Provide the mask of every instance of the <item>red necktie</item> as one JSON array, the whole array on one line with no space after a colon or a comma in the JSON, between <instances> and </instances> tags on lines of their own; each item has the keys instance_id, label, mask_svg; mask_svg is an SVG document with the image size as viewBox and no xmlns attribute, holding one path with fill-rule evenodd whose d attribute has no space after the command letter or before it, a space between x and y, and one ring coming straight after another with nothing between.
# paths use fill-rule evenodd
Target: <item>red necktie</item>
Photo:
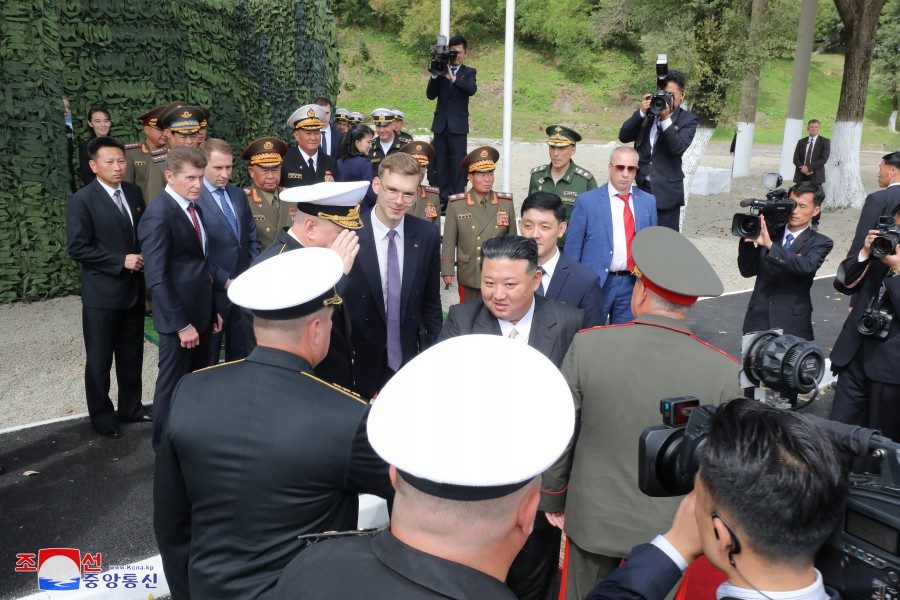
<instances>
[{"instance_id":1,"label":"red necktie","mask_svg":"<svg viewBox=\"0 0 900 600\"><path fill-rule=\"evenodd\" d=\"M634 270L634 263L631 250L633 238L635 237L635 221L629 203L629 198L630 194L616 194L617 197L623 200L624 206L624 213L623 211L627 253L627 268L630 272Z\"/></svg>"},{"instance_id":2,"label":"red necktie","mask_svg":"<svg viewBox=\"0 0 900 600\"><path fill-rule=\"evenodd\" d=\"M195 229L202 249L203 247L203 241L201 229L196 213L194 203L190 201L189 205L188 210Z\"/></svg>"}]
</instances>

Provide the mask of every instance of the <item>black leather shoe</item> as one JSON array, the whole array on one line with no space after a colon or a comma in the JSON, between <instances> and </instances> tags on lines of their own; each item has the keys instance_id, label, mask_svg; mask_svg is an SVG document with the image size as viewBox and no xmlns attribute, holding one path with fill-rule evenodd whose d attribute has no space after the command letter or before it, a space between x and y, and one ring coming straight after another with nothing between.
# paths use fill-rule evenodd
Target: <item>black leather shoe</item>
<instances>
[{"instance_id":1,"label":"black leather shoe","mask_svg":"<svg viewBox=\"0 0 900 600\"><path fill-rule=\"evenodd\" d=\"M152 423L153 419L152 415L146 414L138 417L119 417L119 421L125 422L144 423Z\"/></svg>"},{"instance_id":2,"label":"black leather shoe","mask_svg":"<svg viewBox=\"0 0 900 600\"><path fill-rule=\"evenodd\" d=\"M123 437L121 432L116 426L111 428L97 428L96 431L101 435L113 439L117 439Z\"/></svg>"}]
</instances>

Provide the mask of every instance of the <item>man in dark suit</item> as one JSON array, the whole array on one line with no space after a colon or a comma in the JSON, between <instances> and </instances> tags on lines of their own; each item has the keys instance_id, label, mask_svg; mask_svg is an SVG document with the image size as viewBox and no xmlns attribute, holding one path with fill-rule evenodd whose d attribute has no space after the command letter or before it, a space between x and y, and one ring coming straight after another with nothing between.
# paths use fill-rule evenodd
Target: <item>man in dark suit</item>
<instances>
[{"instance_id":1,"label":"man in dark suit","mask_svg":"<svg viewBox=\"0 0 900 600\"><path fill-rule=\"evenodd\" d=\"M900 251L895 247L892 253L880 258L872 256L872 241L879 232L872 228L867 234L863 247L858 254L847 257L839 267L844 275L840 292L855 295L851 302L851 310L835 343L831 355L832 369L839 374L830 419L880 430L885 436L900 441L900 413L897 409L897 400L900 395L900 321ZM893 319L885 325L879 325L877 316L870 311L881 311ZM900 203L891 210L896 221L900 223Z\"/></svg>"},{"instance_id":2,"label":"man in dark suit","mask_svg":"<svg viewBox=\"0 0 900 600\"><path fill-rule=\"evenodd\" d=\"M697 117L690 112L679 107L684 97L685 79L678 70L670 70L666 79L666 91L672 94L671 101L663 112L657 115L649 114L651 94L644 94L640 107L622 126L619 132L619 140L623 143L633 142L640 159L636 183L640 189L656 197L657 224L680 231L680 208L685 205L682 163L682 156L693 140L698 122Z\"/></svg>"},{"instance_id":3,"label":"man in dark suit","mask_svg":"<svg viewBox=\"0 0 900 600\"><path fill-rule=\"evenodd\" d=\"M520 236L505 236L486 240L481 249L483 257L481 298L452 306L441 334L441 340L469 334L485 334L501 336L519 340L538 350L559 369L572 340L581 327L584 316L581 310L541 296L536 293L543 280L538 265L538 246L536 240ZM557 569L561 533L539 512L523 550L512 564L507 582L518 598L540 600L547 597ZM460 375L465 378L467 367L462 365ZM554 239L549 245L556 248Z\"/></svg>"},{"instance_id":4,"label":"man in dark suit","mask_svg":"<svg viewBox=\"0 0 900 600\"><path fill-rule=\"evenodd\" d=\"M309 104L299 108L288 118L287 123L293 130L296 146L291 144L282 164L281 186L287 188L337 180L338 167L336 159L321 151L320 147L322 140L321 132L326 111L316 104Z\"/></svg>"},{"instance_id":5,"label":"man in dark suit","mask_svg":"<svg viewBox=\"0 0 900 600\"><path fill-rule=\"evenodd\" d=\"M324 113L322 120L321 138L321 143L320 147L323 153L337 160L341 158L343 138L344 136L343 132L336 128L331 128L332 106L329 100L323 97L318 97L312 102L321 107Z\"/></svg>"},{"instance_id":6,"label":"man in dark suit","mask_svg":"<svg viewBox=\"0 0 900 600\"><path fill-rule=\"evenodd\" d=\"M584 314L584 328L606 324L601 314L603 302L598 275L588 268L562 253L558 248L558 240L565 235L567 224L565 218L567 207L558 195L548 192L536 192L529 195L522 204L519 230L523 236L533 238L538 244L538 267L542 274L541 284L536 293L583 310Z\"/></svg>"},{"instance_id":7,"label":"man in dark suit","mask_svg":"<svg viewBox=\"0 0 900 600\"><path fill-rule=\"evenodd\" d=\"M879 216L890 216L894 207L900 203L900 151L884 155L880 164L877 178L879 186L883 189L868 195L864 202L850 249L847 256L857 256L864 245L868 232L877 226Z\"/></svg>"},{"instance_id":8,"label":"man in dark suit","mask_svg":"<svg viewBox=\"0 0 900 600\"><path fill-rule=\"evenodd\" d=\"M712 417L693 492L682 501L669 532L631 550L627 562L613 572L587 595L584 600L662 599L680 579L687 564L702 554L728 578L716 591L717 598L772 598L793 599L826 598L840 600L839 593L823 585L822 576L814 567L814 558L844 513L847 485L835 445L827 434L794 413L779 410L752 400L738 399L719 407ZM771 511L773 504L784 509Z\"/></svg>"},{"instance_id":9,"label":"man in dark suit","mask_svg":"<svg viewBox=\"0 0 900 600\"><path fill-rule=\"evenodd\" d=\"M377 196L375 208L362 216L363 227L359 232L359 255L351 270L345 296L351 324L351 336L356 374L356 390L364 397L371 398L399 368L437 340L442 324L442 313L439 287L440 273L440 241L438 231L434 226L406 213L416 202L420 177L420 163L408 153L397 153L384 159L372 184Z\"/></svg>"},{"instance_id":10,"label":"man in dark suit","mask_svg":"<svg viewBox=\"0 0 900 600\"><path fill-rule=\"evenodd\" d=\"M167 154L166 187L144 214L138 228L138 235L144 255L147 285L152 289L154 301L153 319L154 327L159 334L159 367L154 396L154 425L153 448L158 448L161 433L167 419L173 391L179 379L185 374L208 366L210 359L210 338L221 330L221 318L215 311L210 262L207 257L208 237L201 210L196 204L200 197L206 160L201 151L191 147L177 147Z\"/></svg>"},{"instance_id":11,"label":"man in dark suit","mask_svg":"<svg viewBox=\"0 0 900 600\"><path fill-rule=\"evenodd\" d=\"M117 421L151 421L141 402L143 355L144 296L143 259L135 231L145 207L140 188L123 181L126 169L124 146L119 140L103 136L88 141L89 166L97 177L69 199L67 214L67 242L69 255L81 265L81 282L83 331L86 355L85 368L85 391L92 427L101 434L115 439L121 436ZM111 365L115 355L118 391L118 417L109 395Z\"/></svg>"},{"instance_id":12,"label":"man in dark suit","mask_svg":"<svg viewBox=\"0 0 900 600\"><path fill-rule=\"evenodd\" d=\"M368 405L362 398L317 379L311 370L328 352L331 307L341 302L334 288L341 276L342 262L337 254L324 248L308 248L280 255L240 275L229 289L231 301L254 311L254 327L259 344L246 359L183 377L175 393L170 418L160 445L154 484L154 529L172 598L268 599L284 566L308 545L297 536L357 527L358 493L372 493L389 500L393 496L386 463L374 453L367 436Z\"/></svg>"},{"instance_id":13,"label":"man in dark suit","mask_svg":"<svg viewBox=\"0 0 900 600\"><path fill-rule=\"evenodd\" d=\"M795 183L810 181L820 185L824 184L826 175L825 167L830 155L830 140L819 135L820 125L818 120L813 119L808 122L808 136L800 139L797 143L793 157L793 163L796 167L793 179Z\"/></svg>"},{"instance_id":14,"label":"man in dark suit","mask_svg":"<svg viewBox=\"0 0 900 600\"><path fill-rule=\"evenodd\" d=\"M338 293L343 294L353 265L359 250L359 239L356 232L364 226L357 209L369 186L368 182L334 182L302 186L285 191L285 197L297 205L293 225L279 232L275 242L260 254L254 262L254 266L273 257L296 249L313 247L330 248L340 255L344 264L344 276L337 286ZM346 305L335 305L332 314L331 340L328 355L313 368L317 377L347 389L354 389L355 379L351 345L350 324ZM245 332L251 350L256 344L253 329L252 313L243 310Z\"/></svg>"},{"instance_id":15,"label":"man in dark suit","mask_svg":"<svg viewBox=\"0 0 900 600\"><path fill-rule=\"evenodd\" d=\"M738 262L739 270L744 277L757 277L743 324L743 333L762 331L772 328L781 328L785 334L795 335L808 340L813 340L811 288L816 273L834 246L832 240L809 227L811 220L820 213L825 194L820 185L810 182L796 184L788 193L797 204L784 228L777 230L770 236L765 217L761 217L760 235L755 238L745 238L739 243Z\"/></svg>"},{"instance_id":16,"label":"man in dark suit","mask_svg":"<svg viewBox=\"0 0 900 600\"><path fill-rule=\"evenodd\" d=\"M433 144L436 154L437 187L441 190L441 208L446 208L449 196L464 192L466 188L465 174L458 168L467 153L467 135L469 131L469 98L477 92L477 70L462 64L467 55L467 42L464 37L457 35L449 39L449 50L457 53L449 62L447 71L440 76L432 75L427 86L426 95L429 100L437 100L431 128L434 134Z\"/></svg>"},{"instance_id":17,"label":"man in dark suit","mask_svg":"<svg viewBox=\"0 0 900 600\"><path fill-rule=\"evenodd\" d=\"M226 362L244 358L248 351L244 337L240 309L228 300L227 290L232 280L249 267L260 251L256 228L246 195L241 189L229 184L233 166L232 148L222 139L210 138L205 141L201 148L207 161L204 173L203 187L198 203L203 212L208 236L208 256L211 268L216 307L223 320L222 331L212 337L210 364L217 364L224 337Z\"/></svg>"},{"instance_id":18,"label":"man in dark suit","mask_svg":"<svg viewBox=\"0 0 900 600\"><path fill-rule=\"evenodd\" d=\"M642 229L658 224L655 197L633 186L639 163L638 152L627 146L618 146L610 155L608 183L594 190L580 194L568 224L563 254L598 273L603 302L600 315L600 325L626 323L632 320L631 296L635 283L631 245L633 237Z\"/></svg>"}]
</instances>

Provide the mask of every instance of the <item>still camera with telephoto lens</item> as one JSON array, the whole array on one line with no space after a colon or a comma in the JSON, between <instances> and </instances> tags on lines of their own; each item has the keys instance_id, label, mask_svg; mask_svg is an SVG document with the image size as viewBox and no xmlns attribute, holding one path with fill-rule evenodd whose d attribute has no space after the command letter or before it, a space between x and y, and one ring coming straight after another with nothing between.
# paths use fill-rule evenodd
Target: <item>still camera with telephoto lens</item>
<instances>
[{"instance_id":1,"label":"still camera with telephoto lens","mask_svg":"<svg viewBox=\"0 0 900 600\"><path fill-rule=\"evenodd\" d=\"M668 63L666 54L659 54L656 65L657 87L656 91L651 97L649 110L650 114L659 115L667 110L671 110L673 106L673 93L666 91L668 72Z\"/></svg>"},{"instance_id":2,"label":"still camera with telephoto lens","mask_svg":"<svg viewBox=\"0 0 900 600\"><path fill-rule=\"evenodd\" d=\"M458 51L450 49L448 45L448 40L446 36L438 35L436 42L431 53L430 61L428 67L429 72L434 76L440 76L447 72L451 60L455 59L458 55Z\"/></svg>"},{"instance_id":3,"label":"still camera with telephoto lens","mask_svg":"<svg viewBox=\"0 0 900 600\"><path fill-rule=\"evenodd\" d=\"M796 206L796 202L790 198L787 190L779 187L783 180L781 175L777 173L764 173L762 177L762 186L769 190L764 199L748 199L740 202L740 207L751 208L749 213L736 213L733 218L732 225L732 232L734 236L745 238L755 238L760 235L761 227L760 215L765 217L767 228L770 232L786 225L791 214Z\"/></svg>"}]
</instances>

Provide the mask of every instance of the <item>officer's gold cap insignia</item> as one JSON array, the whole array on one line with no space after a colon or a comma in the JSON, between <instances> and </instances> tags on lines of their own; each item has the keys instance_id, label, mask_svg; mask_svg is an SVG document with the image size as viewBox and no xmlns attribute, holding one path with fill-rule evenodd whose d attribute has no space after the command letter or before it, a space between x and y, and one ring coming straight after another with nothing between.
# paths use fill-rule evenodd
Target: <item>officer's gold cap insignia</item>
<instances>
[{"instance_id":1,"label":"officer's gold cap insignia","mask_svg":"<svg viewBox=\"0 0 900 600\"><path fill-rule=\"evenodd\" d=\"M311 118L314 117L315 117L315 112L313 109L309 109L307 113L307 116Z\"/></svg>"},{"instance_id":2,"label":"officer's gold cap insignia","mask_svg":"<svg viewBox=\"0 0 900 600\"><path fill-rule=\"evenodd\" d=\"M188 111L184 111L181 115L182 118L187 119L191 117L192 117L192 113Z\"/></svg>"},{"instance_id":3,"label":"officer's gold cap insignia","mask_svg":"<svg viewBox=\"0 0 900 600\"><path fill-rule=\"evenodd\" d=\"M272 142L267 141L264 145L264 149L269 150L270 150L274 147L273 146Z\"/></svg>"},{"instance_id":4,"label":"officer's gold cap insignia","mask_svg":"<svg viewBox=\"0 0 900 600\"><path fill-rule=\"evenodd\" d=\"M486 158L488 156L488 152L486 150L482 150L480 154L481 159L482 158Z\"/></svg>"}]
</instances>

